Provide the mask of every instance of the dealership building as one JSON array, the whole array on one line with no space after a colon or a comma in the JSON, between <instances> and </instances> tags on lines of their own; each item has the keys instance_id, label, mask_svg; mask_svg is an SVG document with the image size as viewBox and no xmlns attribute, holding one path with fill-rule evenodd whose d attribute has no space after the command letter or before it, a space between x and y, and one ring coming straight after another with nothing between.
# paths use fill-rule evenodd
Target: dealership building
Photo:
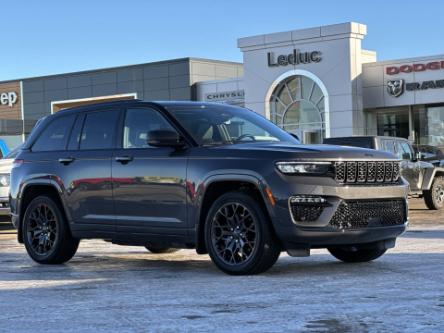
<instances>
[{"instance_id":1,"label":"dealership building","mask_svg":"<svg viewBox=\"0 0 444 333\"><path fill-rule=\"evenodd\" d=\"M352 22L333 25L253 36L238 39L237 45L243 55L243 63L193 58L188 58L111 68L0 82L0 137L13 147L24 139L38 119L64 108L85 104L122 99L166 100L193 100L226 103L245 106L266 117L281 127L298 135L304 143L318 143L327 137L359 135L388 135L408 138L416 143L444 147L444 55L377 61L377 52L363 49L361 45L367 33L367 27L362 24Z\"/></svg>"}]
</instances>

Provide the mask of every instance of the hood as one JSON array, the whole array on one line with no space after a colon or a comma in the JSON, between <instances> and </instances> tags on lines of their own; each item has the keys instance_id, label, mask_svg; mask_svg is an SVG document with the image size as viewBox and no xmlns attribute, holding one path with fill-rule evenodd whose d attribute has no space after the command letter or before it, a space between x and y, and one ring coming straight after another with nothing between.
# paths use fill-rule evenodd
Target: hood
<instances>
[{"instance_id":1,"label":"hood","mask_svg":"<svg viewBox=\"0 0 444 333\"><path fill-rule=\"evenodd\" d=\"M391 153L379 151L371 149L355 147L330 145L325 144L311 145L307 145L303 144L297 145L279 142L279 143L270 142L258 143L245 143L213 147L213 149L230 150L238 150L260 154L268 153L274 157L285 154L287 158L304 159L339 160L370 160L393 159L397 159L397 157Z\"/></svg>"}]
</instances>

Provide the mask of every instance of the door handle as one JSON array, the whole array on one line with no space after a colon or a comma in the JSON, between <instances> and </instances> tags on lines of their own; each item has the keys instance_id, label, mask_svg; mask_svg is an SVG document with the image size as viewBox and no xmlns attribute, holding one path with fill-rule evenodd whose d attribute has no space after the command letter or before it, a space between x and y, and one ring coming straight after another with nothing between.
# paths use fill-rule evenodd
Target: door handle
<instances>
[{"instance_id":1,"label":"door handle","mask_svg":"<svg viewBox=\"0 0 444 333\"><path fill-rule=\"evenodd\" d=\"M117 156L119 157L115 157L115 161L118 162L123 163L121 164L126 164L133 160L133 157L129 156Z\"/></svg>"},{"instance_id":2,"label":"door handle","mask_svg":"<svg viewBox=\"0 0 444 333\"><path fill-rule=\"evenodd\" d=\"M62 164L67 165L71 163L75 160L73 157L68 157L66 158L60 158L59 157L58 162Z\"/></svg>"}]
</instances>

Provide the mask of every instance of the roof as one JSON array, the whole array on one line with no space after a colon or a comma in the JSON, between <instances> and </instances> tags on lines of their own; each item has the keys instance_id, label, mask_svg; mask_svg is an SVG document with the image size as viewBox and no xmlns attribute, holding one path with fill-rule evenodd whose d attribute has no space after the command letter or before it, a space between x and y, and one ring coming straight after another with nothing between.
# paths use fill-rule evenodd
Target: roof
<instances>
[{"instance_id":1,"label":"roof","mask_svg":"<svg viewBox=\"0 0 444 333\"><path fill-rule=\"evenodd\" d=\"M154 66L182 62L205 62L225 64L239 65L243 65L243 63L239 62L219 60L203 58L193 57L187 57L183 58L177 58L173 59L141 63L126 65L112 67L108 67L93 69L61 73L57 73L53 74L30 77L11 79L0 81L0 84L25 80L43 79L56 77L61 76L69 75L92 74L100 72L131 68L140 67L150 65Z\"/></svg>"},{"instance_id":2,"label":"roof","mask_svg":"<svg viewBox=\"0 0 444 333\"><path fill-rule=\"evenodd\" d=\"M227 104L211 102L189 101L149 101L137 99L128 100L126 99L124 100L118 100L109 102L97 103L85 105L78 106L61 110L54 114L63 114L80 112L85 110L89 110L97 108L109 107L113 107L123 105L133 105L135 104L156 105L167 108L172 106L181 107L210 106L215 107L225 107L223 108L231 107L235 107L235 106Z\"/></svg>"}]
</instances>

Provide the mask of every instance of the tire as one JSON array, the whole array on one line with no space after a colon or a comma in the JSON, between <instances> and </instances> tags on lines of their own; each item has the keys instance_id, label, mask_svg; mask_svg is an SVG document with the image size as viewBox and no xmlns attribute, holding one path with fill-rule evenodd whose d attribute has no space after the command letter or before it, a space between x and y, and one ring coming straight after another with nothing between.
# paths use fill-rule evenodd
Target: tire
<instances>
[{"instance_id":1,"label":"tire","mask_svg":"<svg viewBox=\"0 0 444 333\"><path fill-rule=\"evenodd\" d=\"M35 261L41 264L60 264L70 260L75 254L78 248L79 240L72 237L65 217L59 203L50 196L43 195L37 197L31 201L26 210L23 219L22 234L25 247L30 257Z\"/></svg>"},{"instance_id":2,"label":"tire","mask_svg":"<svg viewBox=\"0 0 444 333\"><path fill-rule=\"evenodd\" d=\"M257 202L250 196L241 192L228 192L217 199L211 207L206 218L205 229L205 241L208 252L213 262L219 269L228 274L233 275L249 275L262 273L272 267L277 260L281 251L281 247L275 235L270 222Z\"/></svg>"},{"instance_id":3,"label":"tire","mask_svg":"<svg viewBox=\"0 0 444 333\"><path fill-rule=\"evenodd\" d=\"M336 258L342 261L347 263L351 263L368 262L376 259L382 256L388 249L378 246L372 247L359 248L353 247L340 247L328 248L328 251Z\"/></svg>"},{"instance_id":4,"label":"tire","mask_svg":"<svg viewBox=\"0 0 444 333\"><path fill-rule=\"evenodd\" d=\"M165 247L151 246L149 245L144 247L152 253L157 254L162 254L173 253L178 251L181 249L169 248Z\"/></svg>"},{"instance_id":5,"label":"tire","mask_svg":"<svg viewBox=\"0 0 444 333\"><path fill-rule=\"evenodd\" d=\"M444 206L444 178L440 176L434 178L431 188L428 190L424 191L424 201L428 209L433 210L438 210L443 208Z\"/></svg>"}]
</instances>

